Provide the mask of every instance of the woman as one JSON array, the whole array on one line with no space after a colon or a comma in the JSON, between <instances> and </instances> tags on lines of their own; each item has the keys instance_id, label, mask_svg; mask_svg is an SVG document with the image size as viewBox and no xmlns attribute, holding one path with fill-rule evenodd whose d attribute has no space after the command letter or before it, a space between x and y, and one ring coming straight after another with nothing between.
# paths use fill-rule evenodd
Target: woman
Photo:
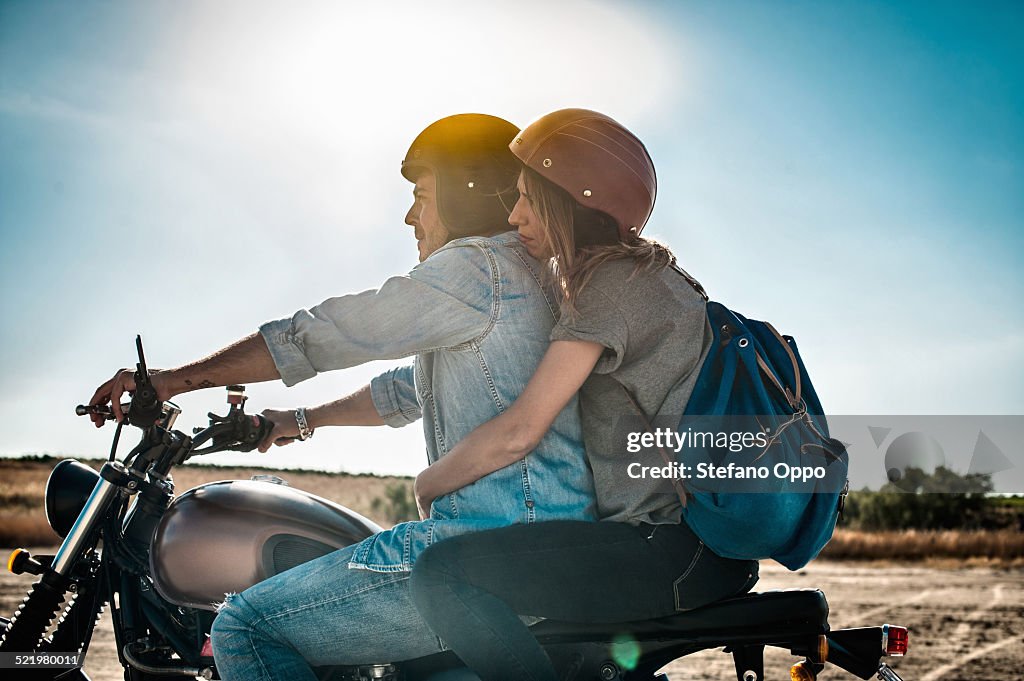
<instances>
[{"instance_id":1,"label":"woman","mask_svg":"<svg viewBox=\"0 0 1024 681\"><path fill-rule=\"evenodd\" d=\"M554 281L562 297L562 318L551 334L552 344L520 398L502 414L477 428L416 479L416 495L420 506L527 456L560 410L579 390L587 456L594 474L601 523L559 521L530 526L515 526L439 542L422 554L410 578L414 601L432 628L482 679L556 679L555 669L518 614L599 623L663 617L748 590L757 580L757 562L721 558L706 548L681 519L681 499L663 479L631 478L626 472L638 456L627 454L628 433L645 432L645 416L657 426L677 426L710 343L703 300L676 265L668 248L639 236L652 211L656 190L655 168L643 144L618 122L591 110L569 109L545 115L520 132L509 146L524 165L519 180L520 197L509 218L532 257L551 260ZM657 453L644 465L662 465Z\"/></svg>"}]
</instances>

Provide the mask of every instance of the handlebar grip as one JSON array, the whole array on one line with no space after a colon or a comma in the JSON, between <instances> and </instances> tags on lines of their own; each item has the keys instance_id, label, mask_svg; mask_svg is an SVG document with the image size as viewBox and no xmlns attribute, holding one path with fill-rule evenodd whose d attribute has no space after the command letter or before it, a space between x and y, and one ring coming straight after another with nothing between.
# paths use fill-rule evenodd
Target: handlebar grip
<instances>
[{"instance_id":1,"label":"handlebar grip","mask_svg":"<svg viewBox=\"0 0 1024 681\"><path fill-rule=\"evenodd\" d=\"M101 405L80 405L76 405L75 412L77 416L89 416L94 414L102 416L105 420L112 420L115 418L110 407ZM121 403L122 413L126 412L130 406L130 402Z\"/></svg>"},{"instance_id":2,"label":"handlebar grip","mask_svg":"<svg viewBox=\"0 0 1024 681\"><path fill-rule=\"evenodd\" d=\"M253 417L256 423L257 435L256 442L262 442L273 430L274 426L273 422L260 415L254 415Z\"/></svg>"}]
</instances>

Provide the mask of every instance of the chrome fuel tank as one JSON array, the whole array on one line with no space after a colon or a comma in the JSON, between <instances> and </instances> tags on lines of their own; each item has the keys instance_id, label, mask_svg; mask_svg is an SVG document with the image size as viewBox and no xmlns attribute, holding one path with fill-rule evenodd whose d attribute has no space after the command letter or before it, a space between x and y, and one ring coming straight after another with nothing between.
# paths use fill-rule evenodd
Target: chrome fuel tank
<instances>
[{"instance_id":1,"label":"chrome fuel tank","mask_svg":"<svg viewBox=\"0 0 1024 681\"><path fill-rule=\"evenodd\" d=\"M225 594L238 592L285 570L361 540L381 530L379 526L355 512L325 499L289 487L281 481L240 480L209 483L187 491L172 502L160 522L151 546L150 565L156 589L163 598L177 605L212 610L224 600Z\"/></svg>"}]
</instances>

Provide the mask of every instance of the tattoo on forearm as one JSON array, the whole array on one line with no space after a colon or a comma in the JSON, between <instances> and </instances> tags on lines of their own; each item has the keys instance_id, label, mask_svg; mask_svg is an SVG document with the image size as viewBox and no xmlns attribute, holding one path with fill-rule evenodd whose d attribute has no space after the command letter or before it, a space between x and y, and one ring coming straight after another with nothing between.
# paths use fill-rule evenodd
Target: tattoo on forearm
<instances>
[{"instance_id":1,"label":"tattoo on forearm","mask_svg":"<svg viewBox=\"0 0 1024 681\"><path fill-rule=\"evenodd\" d=\"M198 386L200 388L208 388L215 387L215 383L211 381L205 379L199 383Z\"/></svg>"},{"instance_id":2,"label":"tattoo on forearm","mask_svg":"<svg viewBox=\"0 0 1024 681\"><path fill-rule=\"evenodd\" d=\"M191 380L187 379L186 378L184 382L187 386L191 386L190 387L193 385Z\"/></svg>"}]
</instances>

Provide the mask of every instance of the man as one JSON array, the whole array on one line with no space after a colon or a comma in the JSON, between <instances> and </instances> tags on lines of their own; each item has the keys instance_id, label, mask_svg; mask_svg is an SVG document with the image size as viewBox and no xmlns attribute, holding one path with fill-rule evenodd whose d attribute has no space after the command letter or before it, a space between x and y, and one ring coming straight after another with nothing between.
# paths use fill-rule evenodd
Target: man
<instances>
[{"instance_id":1,"label":"man","mask_svg":"<svg viewBox=\"0 0 1024 681\"><path fill-rule=\"evenodd\" d=\"M467 113L436 121L415 139L402 164L402 174L414 184L414 202L404 221L415 230L421 263L409 273L389 279L378 289L331 299L287 318L263 324L258 332L196 363L154 374L152 381L161 400L198 388L280 379L290 386L324 371L353 366L367 361L416 355L414 364L386 372L349 397L314 409L268 413L280 428L274 436L309 436L316 427L330 425L389 425L397 428L422 418L429 462L434 462L474 428L500 413L518 397L545 351L558 308L545 286L541 265L530 258L506 222L519 167L507 146L518 130L502 118ZM212 638L219 671L224 679L314 679L309 666L397 661L437 652L442 647L417 612L408 594L408 576L415 559L429 544L462 533L513 524L565 518L594 519L592 483L584 455L575 400L561 414L532 456L435 502L427 520L407 522L228 597L214 623ZM111 402L119 419L121 393L134 389L132 372L124 369L97 390L90 404Z\"/></svg>"}]
</instances>

